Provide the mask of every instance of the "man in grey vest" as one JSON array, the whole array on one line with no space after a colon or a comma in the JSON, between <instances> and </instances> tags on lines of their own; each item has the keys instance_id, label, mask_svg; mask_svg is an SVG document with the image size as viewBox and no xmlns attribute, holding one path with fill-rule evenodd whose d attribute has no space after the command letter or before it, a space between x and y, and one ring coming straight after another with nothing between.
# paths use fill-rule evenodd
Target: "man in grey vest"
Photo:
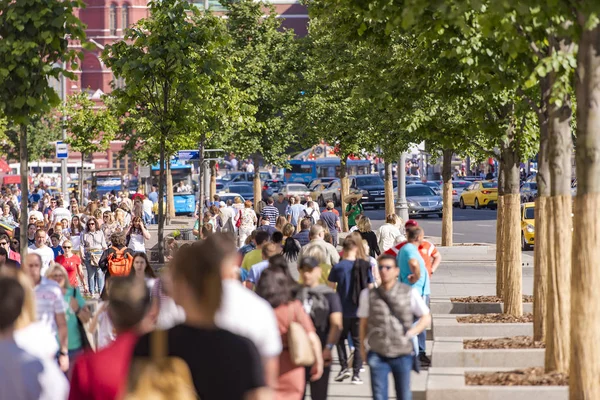
<instances>
[{"instance_id":1,"label":"man in grey vest","mask_svg":"<svg viewBox=\"0 0 600 400\"><path fill-rule=\"evenodd\" d=\"M394 256L384 254L378 258L378 266L382 282L380 288L364 289L360 295L357 315L360 319L360 343L362 357L366 359L370 369L373 398L377 400L388 400L388 376L391 371L394 378L397 399L406 400L411 400L410 375L415 361L415 347L412 339L421 332L425 330L431 321L430 312L422 297L416 290L405 284L398 282L399 269ZM415 316L419 318L418 322L412 326Z\"/></svg>"}]
</instances>

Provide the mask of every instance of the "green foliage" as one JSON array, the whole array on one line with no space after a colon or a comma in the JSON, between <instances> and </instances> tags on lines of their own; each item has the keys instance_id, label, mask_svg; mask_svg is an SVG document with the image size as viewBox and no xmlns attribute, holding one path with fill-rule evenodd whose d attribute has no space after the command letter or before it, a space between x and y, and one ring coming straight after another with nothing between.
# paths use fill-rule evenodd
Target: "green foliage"
<instances>
[{"instance_id":1,"label":"green foliage","mask_svg":"<svg viewBox=\"0 0 600 400\"><path fill-rule=\"evenodd\" d=\"M29 154L29 161L39 161L47 159L53 159L55 156L55 146L54 142L60 140L62 133L62 123L57 115L53 114L47 114L42 117L36 116L32 117L27 125L28 129L27 145ZM19 160L19 126L12 123L7 123L5 119L0 119L0 152L6 155L8 160Z\"/></svg>"},{"instance_id":2,"label":"green foliage","mask_svg":"<svg viewBox=\"0 0 600 400\"><path fill-rule=\"evenodd\" d=\"M73 73L66 70L63 65L67 64L73 70L78 68L78 59L84 55L78 50L68 47L69 40L84 42L85 37L84 26L73 13L74 8L81 8L85 5L79 0L28 0L24 1L0 0L0 61L0 113L6 116L8 120L16 124L25 124L30 118L47 113L59 102L59 97L50 85L49 78L59 79L60 75L74 77Z\"/></svg>"},{"instance_id":3,"label":"green foliage","mask_svg":"<svg viewBox=\"0 0 600 400\"><path fill-rule=\"evenodd\" d=\"M82 157L88 156L93 153L107 150L114 135L117 128L117 120L104 107L95 111L96 103L90 99L86 93L82 92L70 96L62 109L62 113L66 116L66 128L70 135L66 141L69 145L71 149L82 154Z\"/></svg>"}]
</instances>

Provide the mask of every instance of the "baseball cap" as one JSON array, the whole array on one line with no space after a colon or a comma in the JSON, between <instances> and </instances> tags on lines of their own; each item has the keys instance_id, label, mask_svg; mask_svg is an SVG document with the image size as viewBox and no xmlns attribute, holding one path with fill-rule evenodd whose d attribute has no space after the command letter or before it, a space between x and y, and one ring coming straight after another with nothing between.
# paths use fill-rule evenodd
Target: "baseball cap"
<instances>
[{"instance_id":1,"label":"baseball cap","mask_svg":"<svg viewBox=\"0 0 600 400\"><path fill-rule=\"evenodd\" d=\"M300 267L301 268L307 267L312 269L318 267L319 265L319 263L317 259L309 256L310 257L304 257L301 262Z\"/></svg>"},{"instance_id":2,"label":"baseball cap","mask_svg":"<svg viewBox=\"0 0 600 400\"><path fill-rule=\"evenodd\" d=\"M405 228L411 227L415 227L419 225L418 224L416 220L410 219L408 220L407 220L405 224Z\"/></svg>"}]
</instances>

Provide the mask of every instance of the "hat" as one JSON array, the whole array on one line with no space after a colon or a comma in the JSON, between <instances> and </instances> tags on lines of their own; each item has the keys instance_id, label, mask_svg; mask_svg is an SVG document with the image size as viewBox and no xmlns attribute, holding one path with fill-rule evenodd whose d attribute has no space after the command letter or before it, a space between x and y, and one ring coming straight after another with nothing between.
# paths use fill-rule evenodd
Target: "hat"
<instances>
[{"instance_id":1,"label":"hat","mask_svg":"<svg viewBox=\"0 0 600 400\"><path fill-rule=\"evenodd\" d=\"M309 257L304 257L301 262L300 267L301 268L307 267L312 269L317 267L319 266L319 262L316 258L308 256Z\"/></svg>"},{"instance_id":2,"label":"hat","mask_svg":"<svg viewBox=\"0 0 600 400\"><path fill-rule=\"evenodd\" d=\"M330 203L329 201L326 205L326 208L331 210L335 208L334 203L330 201Z\"/></svg>"},{"instance_id":3,"label":"hat","mask_svg":"<svg viewBox=\"0 0 600 400\"><path fill-rule=\"evenodd\" d=\"M411 227L415 227L419 225L418 224L416 220L410 219L408 220L407 220L405 224L405 228Z\"/></svg>"},{"instance_id":4,"label":"hat","mask_svg":"<svg viewBox=\"0 0 600 400\"><path fill-rule=\"evenodd\" d=\"M226 207L226 203L222 201L219 202L219 207Z\"/></svg>"},{"instance_id":5,"label":"hat","mask_svg":"<svg viewBox=\"0 0 600 400\"><path fill-rule=\"evenodd\" d=\"M359 200L361 200L363 196L362 193L352 193L344 197L344 202L349 203L354 199L358 201Z\"/></svg>"}]
</instances>

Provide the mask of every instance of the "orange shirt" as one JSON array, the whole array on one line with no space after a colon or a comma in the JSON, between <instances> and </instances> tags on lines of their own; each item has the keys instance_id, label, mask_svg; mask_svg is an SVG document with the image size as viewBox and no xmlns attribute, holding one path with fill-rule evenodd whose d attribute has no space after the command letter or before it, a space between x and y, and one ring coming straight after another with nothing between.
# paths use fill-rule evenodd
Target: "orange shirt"
<instances>
[{"instance_id":1,"label":"orange shirt","mask_svg":"<svg viewBox=\"0 0 600 400\"><path fill-rule=\"evenodd\" d=\"M431 277L432 273L432 268L433 258L438 255L438 251L434 244L426 240L422 240L424 241L419 245L418 249L425 263L426 268L430 277ZM389 249L384 253L390 255L397 256L400 250L408 241L404 241Z\"/></svg>"}]
</instances>

